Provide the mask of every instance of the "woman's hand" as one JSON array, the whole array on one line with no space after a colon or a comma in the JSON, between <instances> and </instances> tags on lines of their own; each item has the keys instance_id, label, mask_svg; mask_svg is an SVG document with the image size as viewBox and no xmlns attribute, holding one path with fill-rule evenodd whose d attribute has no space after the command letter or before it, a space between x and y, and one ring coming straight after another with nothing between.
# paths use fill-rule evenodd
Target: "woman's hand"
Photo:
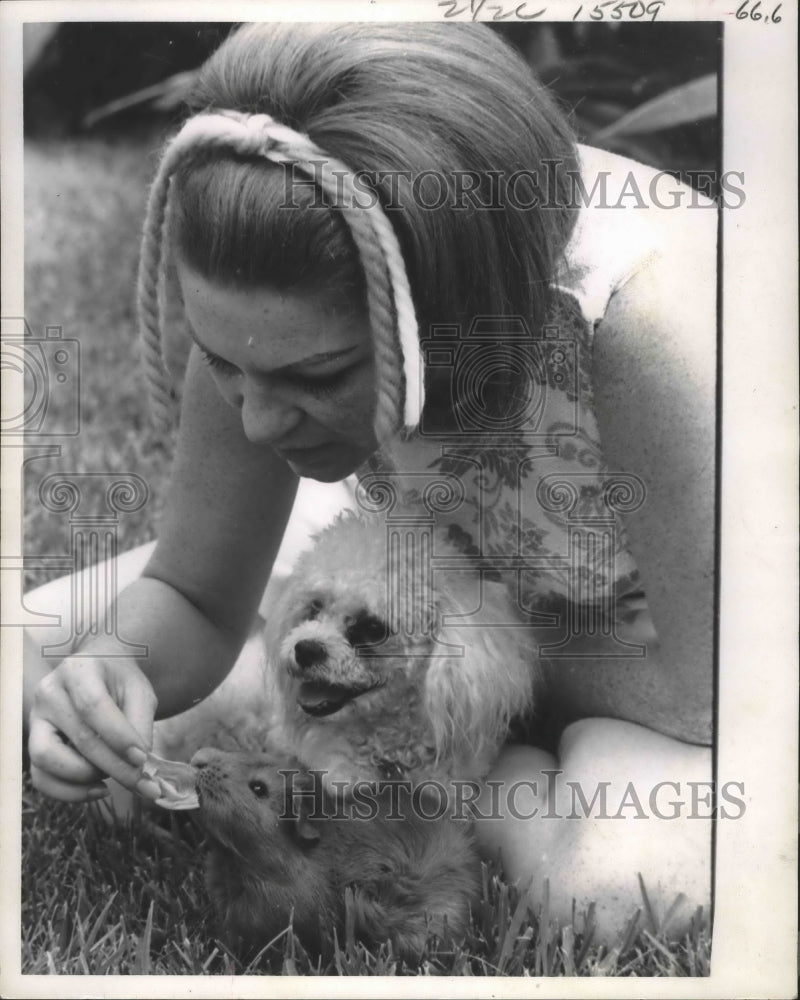
<instances>
[{"instance_id":1,"label":"woman's hand","mask_svg":"<svg viewBox=\"0 0 800 1000\"><path fill-rule=\"evenodd\" d=\"M30 716L29 750L33 785L48 796L66 801L89 801L109 794L102 779L110 775L127 788L152 799L158 798L159 790L155 783L141 777L141 753L150 749L157 698L150 682L133 659L121 656L92 657L81 656L66 659L38 684Z\"/></svg>"}]
</instances>

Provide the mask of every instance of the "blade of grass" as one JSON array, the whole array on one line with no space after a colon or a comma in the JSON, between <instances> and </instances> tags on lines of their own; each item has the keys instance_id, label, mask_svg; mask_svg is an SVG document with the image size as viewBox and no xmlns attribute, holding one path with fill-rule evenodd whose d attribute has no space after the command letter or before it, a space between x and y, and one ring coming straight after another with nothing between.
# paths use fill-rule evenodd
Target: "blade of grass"
<instances>
[{"instance_id":1,"label":"blade of grass","mask_svg":"<svg viewBox=\"0 0 800 1000\"><path fill-rule=\"evenodd\" d=\"M103 907L93 925L86 939L85 946L86 952L91 952L95 944L97 937L105 922L106 917L119 892L114 891Z\"/></svg>"},{"instance_id":2,"label":"blade of grass","mask_svg":"<svg viewBox=\"0 0 800 1000\"><path fill-rule=\"evenodd\" d=\"M638 906L636 910L629 920L625 931L620 949L620 954L624 955L632 946L638 930L639 921L642 911Z\"/></svg>"},{"instance_id":3,"label":"blade of grass","mask_svg":"<svg viewBox=\"0 0 800 1000\"><path fill-rule=\"evenodd\" d=\"M646 913L652 927L653 933L658 933L658 922L650 901L641 872L640 871L637 875Z\"/></svg>"},{"instance_id":4,"label":"blade of grass","mask_svg":"<svg viewBox=\"0 0 800 1000\"><path fill-rule=\"evenodd\" d=\"M678 910L686 901L686 895L679 892L669 907L661 923L660 931L663 933Z\"/></svg>"},{"instance_id":5,"label":"blade of grass","mask_svg":"<svg viewBox=\"0 0 800 1000\"><path fill-rule=\"evenodd\" d=\"M532 879L525 892L521 894L511 919L507 926L502 942L501 950L497 962L498 967L503 971L513 953L518 935L528 910L530 886L532 883Z\"/></svg>"},{"instance_id":6,"label":"blade of grass","mask_svg":"<svg viewBox=\"0 0 800 1000\"><path fill-rule=\"evenodd\" d=\"M574 950L575 944L573 927L571 924L565 926L562 931L561 940L561 952L564 969L565 976L575 976L577 973L574 958Z\"/></svg>"},{"instance_id":7,"label":"blade of grass","mask_svg":"<svg viewBox=\"0 0 800 1000\"><path fill-rule=\"evenodd\" d=\"M643 929L643 936L653 948L666 958L672 970L678 969L674 956L665 945L646 929ZM677 973L673 971L669 974L673 975Z\"/></svg>"},{"instance_id":8,"label":"blade of grass","mask_svg":"<svg viewBox=\"0 0 800 1000\"><path fill-rule=\"evenodd\" d=\"M595 916L596 908L594 900L589 905L585 920L585 924L582 944L580 953L576 960L576 965L579 972L588 954L596 928L596 921Z\"/></svg>"},{"instance_id":9,"label":"blade of grass","mask_svg":"<svg viewBox=\"0 0 800 1000\"><path fill-rule=\"evenodd\" d=\"M154 902L151 902L149 908L144 931L141 937L138 941L137 953L134 962L134 974L139 975L149 975L151 970L150 952L153 924Z\"/></svg>"}]
</instances>

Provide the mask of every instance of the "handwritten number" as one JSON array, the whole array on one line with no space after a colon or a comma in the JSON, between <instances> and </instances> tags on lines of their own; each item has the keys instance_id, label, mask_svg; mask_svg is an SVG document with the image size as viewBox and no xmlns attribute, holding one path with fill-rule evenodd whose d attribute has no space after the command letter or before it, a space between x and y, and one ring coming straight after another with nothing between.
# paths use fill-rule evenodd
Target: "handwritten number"
<instances>
[{"instance_id":1,"label":"handwritten number","mask_svg":"<svg viewBox=\"0 0 800 1000\"><path fill-rule=\"evenodd\" d=\"M521 20L531 20L539 17L546 13L546 7L532 14L523 14L522 9L527 5L523 2L516 7L515 15Z\"/></svg>"},{"instance_id":2,"label":"handwritten number","mask_svg":"<svg viewBox=\"0 0 800 1000\"><path fill-rule=\"evenodd\" d=\"M659 13L665 4L665 0L652 0L648 5L642 0L604 0L606 1L595 5L589 12L590 20L601 21L607 17L614 21L619 21L626 17L632 20L638 20L646 15L651 15L652 22L656 20ZM584 9L581 5L573 16L573 20L577 19Z\"/></svg>"},{"instance_id":3,"label":"handwritten number","mask_svg":"<svg viewBox=\"0 0 800 1000\"><path fill-rule=\"evenodd\" d=\"M493 21L502 21L512 17L522 21L529 21L540 17L546 13L546 7L534 12L527 11L527 0L516 4L491 3L487 4L486 0L469 0L469 4L459 4L459 0L438 0L437 7L444 8L443 15L445 19L457 18L466 14L473 22L478 20L484 8ZM589 18L594 21L602 21L607 18L614 21L619 21L625 18L636 21L649 14L654 23L665 4L666 0L614 0L603 0L587 10ZM757 0L752 9L748 6L751 0L744 0L736 14L737 19L771 20L777 23L781 20L778 13L782 4L777 5L770 18L757 12L762 0ZM584 14L584 5L579 5L572 17L573 22L577 20Z\"/></svg>"},{"instance_id":4,"label":"handwritten number","mask_svg":"<svg viewBox=\"0 0 800 1000\"><path fill-rule=\"evenodd\" d=\"M445 19L459 17L468 12L472 22L477 21L486 3L486 0L470 0L470 4L459 7L458 0L439 0L437 7L446 8L443 15ZM529 14L526 10L527 5L526 0L507 10L501 4L492 4L486 9L493 12L492 21L501 21L513 16L524 21L531 20L539 17L546 12L546 8Z\"/></svg>"},{"instance_id":5,"label":"handwritten number","mask_svg":"<svg viewBox=\"0 0 800 1000\"><path fill-rule=\"evenodd\" d=\"M735 15L737 20L750 20L757 22L763 19L765 23L779 23L783 20L779 13L783 3L777 5L770 15L765 15L760 12L761 0L756 0L752 7L749 6L750 0L743 0Z\"/></svg>"}]
</instances>

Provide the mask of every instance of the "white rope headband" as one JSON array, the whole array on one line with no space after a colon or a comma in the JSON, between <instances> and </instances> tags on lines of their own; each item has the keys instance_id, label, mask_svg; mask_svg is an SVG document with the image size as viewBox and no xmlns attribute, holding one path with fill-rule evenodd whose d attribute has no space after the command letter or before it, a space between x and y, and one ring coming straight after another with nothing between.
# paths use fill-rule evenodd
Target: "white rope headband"
<instances>
[{"instance_id":1,"label":"white rope headband","mask_svg":"<svg viewBox=\"0 0 800 1000\"><path fill-rule=\"evenodd\" d=\"M425 400L416 317L402 254L395 234L379 203L362 206L358 203L350 169L321 151L308 137L274 121L266 114L251 115L229 110L199 114L188 120L165 150L149 196L142 241L138 283L138 309L144 370L151 396L154 419L163 428L173 424L176 396L163 358L161 309L157 290L164 262L163 243L171 177L182 165L212 149L226 149L283 164L291 164L314 179L342 213L358 251L366 282L367 304L375 358L376 394L375 434L379 443L396 433L401 422L408 431L418 425ZM405 399L401 382L401 371L405 382Z\"/></svg>"}]
</instances>

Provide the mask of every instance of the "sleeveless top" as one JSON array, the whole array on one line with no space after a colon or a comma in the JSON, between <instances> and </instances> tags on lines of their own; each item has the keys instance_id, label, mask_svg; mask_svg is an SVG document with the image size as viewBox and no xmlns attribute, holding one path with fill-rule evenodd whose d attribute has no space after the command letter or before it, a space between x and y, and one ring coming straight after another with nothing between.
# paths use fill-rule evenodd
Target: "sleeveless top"
<instances>
[{"instance_id":1,"label":"sleeveless top","mask_svg":"<svg viewBox=\"0 0 800 1000\"><path fill-rule=\"evenodd\" d=\"M616 155L580 145L581 170L588 193L601 174L613 179L615 196L596 191L589 204L582 204L556 280L548 322L538 336L518 316L501 323L478 319L468 332L449 327L434 331L425 348L426 361L451 370L451 386L468 385L479 401L481 380L507 365L523 365L532 376L529 397L514 402L506 420L481 413L479 402L465 410L455 434L426 434L424 424L407 440L392 440L346 481L349 499L337 483L327 500L316 482L314 503L324 521L339 506L351 506L386 518L387 530L430 534L433 569L437 566L436 536L441 532L483 580L502 580L515 591L518 607L530 624L543 626L551 639L540 650L548 656L590 656L595 639L602 644L604 655L641 657L654 633L621 519L644 503L645 486L637 477L607 467L594 413L591 362L593 336L614 293L658 255L660 239L654 207L644 211L635 197L618 197L626 177L645 193L658 171ZM275 563L278 576L297 545L296 530ZM481 625L479 586L471 621Z\"/></svg>"}]
</instances>

